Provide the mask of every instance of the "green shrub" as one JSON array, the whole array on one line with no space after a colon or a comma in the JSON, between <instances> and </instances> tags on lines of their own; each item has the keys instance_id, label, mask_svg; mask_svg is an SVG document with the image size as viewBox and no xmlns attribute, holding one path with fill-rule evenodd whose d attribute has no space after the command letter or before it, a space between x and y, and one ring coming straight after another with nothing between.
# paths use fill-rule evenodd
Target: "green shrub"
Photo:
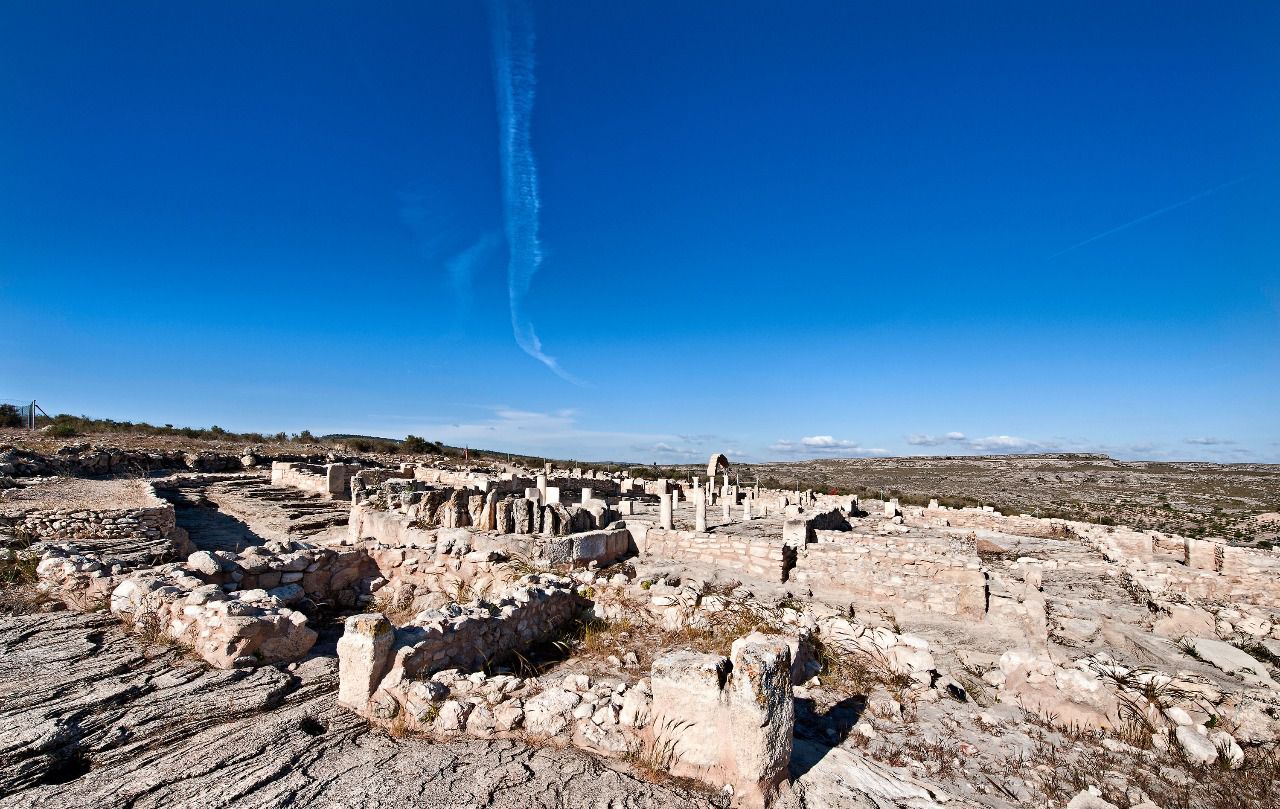
<instances>
[{"instance_id":1,"label":"green shrub","mask_svg":"<svg viewBox=\"0 0 1280 809\"><path fill-rule=\"evenodd\" d=\"M406 453L415 454L425 454L431 449L431 445L424 438L410 434L400 443L400 450Z\"/></svg>"},{"instance_id":2,"label":"green shrub","mask_svg":"<svg viewBox=\"0 0 1280 809\"><path fill-rule=\"evenodd\" d=\"M20 412L16 406L8 404L0 404L0 427L9 427L9 428L26 426Z\"/></svg>"}]
</instances>

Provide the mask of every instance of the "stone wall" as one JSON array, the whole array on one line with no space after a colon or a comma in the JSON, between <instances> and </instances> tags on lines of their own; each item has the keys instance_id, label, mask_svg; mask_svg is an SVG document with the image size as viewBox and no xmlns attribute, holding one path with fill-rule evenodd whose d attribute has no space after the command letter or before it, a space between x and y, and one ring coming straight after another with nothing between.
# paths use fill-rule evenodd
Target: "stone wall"
<instances>
[{"instance_id":1,"label":"stone wall","mask_svg":"<svg viewBox=\"0 0 1280 809\"><path fill-rule=\"evenodd\" d=\"M797 516L785 519L783 523L783 540L798 545L816 541L816 531L851 531L851 525L848 520L848 514L839 508L832 509L811 514Z\"/></svg>"},{"instance_id":2,"label":"stone wall","mask_svg":"<svg viewBox=\"0 0 1280 809\"><path fill-rule=\"evenodd\" d=\"M635 540L640 552L646 555L680 561L703 562L779 582L787 580L787 571L795 553L781 541L750 538L718 533L702 533L684 530L671 530L651 527Z\"/></svg>"},{"instance_id":3,"label":"stone wall","mask_svg":"<svg viewBox=\"0 0 1280 809\"><path fill-rule=\"evenodd\" d=\"M902 606L909 610L980 619L986 614L986 575L971 547L962 541L937 539L909 540L888 536L872 536L842 532L818 532L819 541L801 547L790 575L792 581L804 584L816 593L830 596L851 597Z\"/></svg>"},{"instance_id":4,"label":"stone wall","mask_svg":"<svg viewBox=\"0 0 1280 809\"><path fill-rule=\"evenodd\" d=\"M630 532L624 528L592 531L560 537L550 538L540 544L541 558L551 565L569 564L574 566L585 565L590 563L607 564L628 554L635 550Z\"/></svg>"},{"instance_id":5,"label":"stone wall","mask_svg":"<svg viewBox=\"0 0 1280 809\"><path fill-rule=\"evenodd\" d=\"M29 509L13 510L3 515L12 526L40 539L119 539L132 538L163 539L172 535L176 526L174 507L157 496L151 483L139 482L139 486L143 487L146 506L121 509Z\"/></svg>"},{"instance_id":6,"label":"stone wall","mask_svg":"<svg viewBox=\"0 0 1280 809\"><path fill-rule=\"evenodd\" d=\"M478 600L419 613L410 625L393 629L380 614L367 614L349 617L339 647L340 700L361 715L387 714L392 702L399 705L405 697L407 681L424 679L433 673L452 668L479 672L489 662L523 650L561 626L579 607L570 580L550 575L530 574L519 579L503 595L491 601Z\"/></svg>"},{"instance_id":7,"label":"stone wall","mask_svg":"<svg viewBox=\"0 0 1280 809\"><path fill-rule=\"evenodd\" d=\"M332 498L344 497L348 493L349 479L359 470L358 466L343 464L312 465L277 461L272 463L271 472L272 485L290 487Z\"/></svg>"},{"instance_id":8,"label":"stone wall","mask_svg":"<svg viewBox=\"0 0 1280 809\"><path fill-rule=\"evenodd\" d=\"M423 482L388 480L376 489L365 488L355 495L350 521L350 534L353 539L374 539L391 544L405 543L423 539L415 532L423 529L465 527L502 534L538 534L548 536L561 536L604 529L620 516L601 500L593 499L586 506L544 505L534 498L512 496L500 497L497 491L482 493L476 489L433 488Z\"/></svg>"},{"instance_id":9,"label":"stone wall","mask_svg":"<svg viewBox=\"0 0 1280 809\"><path fill-rule=\"evenodd\" d=\"M907 521L922 520L927 524L975 528L1022 536L1056 538L1074 537L1084 542L1109 560L1123 564L1130 582L1146 591L1150 597L1200 601L1210 604L1242 604L1268 608L1280 608L1280 594L1273 584L1280 576L1280 553L1230 546L1224 540L1183 537L1152 531L1139 531L1123 526L1106 526L1069 520L1003 516L998 513L975 509L942 509L914 510L915 516Z\"/></svg>"},{"instance_id":10,"label":"stone wall","mask_svg":"<svg viewBox=\"0 0 1280 809\"><path fill-rule=\"evenodd\" d=\"M292 604L304 598L320 605L349 608L367 604L371 599L381 572L369 554L360 549L325 547L294 540L283 540L252 547L239 552L223 551L201 551L191 554L185 562L186 568L205 582L215 584L227 592L261 589L281 598L284 603Z\"/></svg>"},{"instance_id":11,"label":"stone wall","mask_svg":"<svg viewBox=\"0 0 1280 809\"><path fill-rule=\"evenodd\" d=\"M671 775L697 778L710 783L733 785L734 806L762 808L773 803L788 784L794 725L794 709L791 682L791 652L786 638L754 634L734 641L730 658L681 650L671 652L654 661L651 680L654 746L658 749L669 749Z\"/></svg>"},{"instance_id":12,"label":"stone wall","mask_svg":"<svg viewBox=\"0 0 1280 809\"><path fill-rule=\"evenodd\" d=\"M118 583L110 593L110 611L126 620L134 631L146 637L167 637L191 648L213 666L224 669L296 660L308 652L318 636L307 624L307 616L290 608L278 592L258 589L228 593L216 584L207 583L176 564L130 575Z\"/></svg>"},{"instance_id":13,"label":"stone wall","mask_svg":"<svg viewBox=\"0 0 1280 809\"><path fill-rule=\"evenodd\" d=\"M367 468L359 471L352 475L349 484L353 501L358 501L380 486L386 481L396 479L413 479L413 469Z\"/></svg>"}]
</instances>

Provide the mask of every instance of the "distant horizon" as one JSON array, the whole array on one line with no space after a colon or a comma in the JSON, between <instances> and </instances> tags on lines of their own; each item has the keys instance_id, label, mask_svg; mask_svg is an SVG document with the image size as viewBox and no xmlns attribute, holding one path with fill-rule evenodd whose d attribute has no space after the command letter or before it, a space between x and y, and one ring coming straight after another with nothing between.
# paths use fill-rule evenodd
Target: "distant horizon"
<instances>
[{"instance_id":1,"label":"distant horizon","mask_svg":"<svg viewBox=\"0 0 1280 809\"><path fill-rule=\"evenodd\" d=\"M318 440L360 439L397 442L414 435L430 442L439 442L453 449L463 449L492 454L505 454L539 458L554 461L626 466L696 467L705 465L705 460L690 458L679 460L625 460L579 457L572 454L553 454L521 451L510 448L446 443L429 434L408 433L398 436L338 430L319 432L304 428L292 431L237 429L228 428L217 422L207 425L184 424L168 420L159 422L145 420L71 413L59 411L49 414L54 418L61 416L112 421L124 424L146 424L152 427L201 430L218 429L226 431L229 437L237 440L246 435L257 434L269 441L284 433L290 440L305 430ZM1221 465L1280 465L1280 462L1254 461L1226 461L1189 457L1118 457L1098 450L1029 449L1002 453L956 452L938 454L916 453L861 455L801 455L783 458L755 459L731 456L732 461L739 464L756 465L818 461L850 461L912 459L991 459L1075 457L1092 457L1127 463L1205 463ZM712 449L705 458L709 459L720 451ZM12 403L16 400L0 399L0 404Z\"/></svg>"},{"instance_id":2,"label":"distant horizon","mask_svg":"<svg viewBox=\"0 0 1280 809\"><path fill-rule=\"evenodd\" d=\"M736 460L1091 451L1122 459L1280 463L1280 5L1230 1L1212 6L1088 2L1055 9L1003 0L974 3L853 4L821 0L716 4L510 0L452 4L310 5L291 0L251 8L134 0L111 6L9 5L0 12L0 103L9 113L0 143L0 323L0 397L65 403L54 408L145 420L430 437L452 445L495 444L526 454L694 461L716 449Z\"/></svg>"}]
</instances>

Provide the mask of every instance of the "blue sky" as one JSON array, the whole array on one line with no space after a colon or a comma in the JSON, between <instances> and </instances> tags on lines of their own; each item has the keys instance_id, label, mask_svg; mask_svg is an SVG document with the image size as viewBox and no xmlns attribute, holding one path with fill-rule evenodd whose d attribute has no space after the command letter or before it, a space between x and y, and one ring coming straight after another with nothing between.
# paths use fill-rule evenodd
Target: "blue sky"
<instances>
[{"instance_id":1,"label":"blue sky","mask_svg":"<svg viewBox=\"0 0 1280 809\"><path fill-rule=\"evenodd\" d=\"M38 398L49 410L243 430L419 434L446 442L568 457L675 462L726 450L743 459L1047 450L1107 451L1119 457L1280 461L1280 49L1280 5L1272 3L501 3L263 4L5 3L0 31L0 399Z\"/></svg>"}]
</instances>

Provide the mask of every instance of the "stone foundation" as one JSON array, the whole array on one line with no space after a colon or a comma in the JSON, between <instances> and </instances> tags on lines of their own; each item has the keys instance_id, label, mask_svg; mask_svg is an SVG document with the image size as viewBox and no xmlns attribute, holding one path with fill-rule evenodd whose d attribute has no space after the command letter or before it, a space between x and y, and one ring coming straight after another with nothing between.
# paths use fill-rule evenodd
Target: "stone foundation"
<instances>
[{"instance_id":1,"label":"stone foundation","mask_svg":"<svg viewBox=\"0 0 1280 809\"><path fill-rule=\"evenodd\" d=\"M141 537L152 539L169 538L176 526L174 507L159 497L150 483L139 482L147 505L141 507L120 509L9 509L3 515L5 522L33 537L44 539L119 539Z\"/></svg>"},{"instance_id":2,"label":"stone foundation","mask_svg":"<svg viewBox=\"0 0 1280 809\"><path fill-rule=\"evenodd\" d=\"M987 579L976 556L966 542L941 540L906 540L894 537L836 532L828 536L819 533L822 541L803 546L797 556L791 580L806 585L817 594L861 599L902 606L908 610L979 619L986 614Z\"/></svg>"},{"instance_id":3,"label":"stone foundation","mask_svg":"<svg viewBox=\"0 0 1280 809\"><path fill-rule=\"evenodd\" d=\"M421 612L406 626L389 629L389 624L379 613L349 617L339 649L342 703L364 716L396 715L408 700L410 682L450 668L472 671L482 670L487 663L524 650L559 627L572 616L578 606L570 580L548 575L528 575L518 580L503 596ZM357 698L368 693L363 702Z\"/></svg>"},{"instance_id":4,"label":"stone foundation","mask_svg":"<svg viewBox=\"0 0 1280 809\"><path fill-rule=\"evenodd\" d=\"M703 562L779 582L786 581L789 564L794 558L794 552L780 540L751 539L722 533L702 533L684 530L671 530L651 527L644 531L643 541L637 536L637 545L642 554L680 561Z\"/></svg>"},{"instance_id":5,"label":"stone foundation","mask_svg":"<svg viewBox=\"0 0 1280 809\"><path fill-rule=\"evenodd\" d=\"M271 476L272 485L289 487L335 499L345 497L349 491L349 483L351 476L359 470L358 466L334 463L322 465L312 465L277 461L272 463Z\"/></svg>"}]
</instances>

